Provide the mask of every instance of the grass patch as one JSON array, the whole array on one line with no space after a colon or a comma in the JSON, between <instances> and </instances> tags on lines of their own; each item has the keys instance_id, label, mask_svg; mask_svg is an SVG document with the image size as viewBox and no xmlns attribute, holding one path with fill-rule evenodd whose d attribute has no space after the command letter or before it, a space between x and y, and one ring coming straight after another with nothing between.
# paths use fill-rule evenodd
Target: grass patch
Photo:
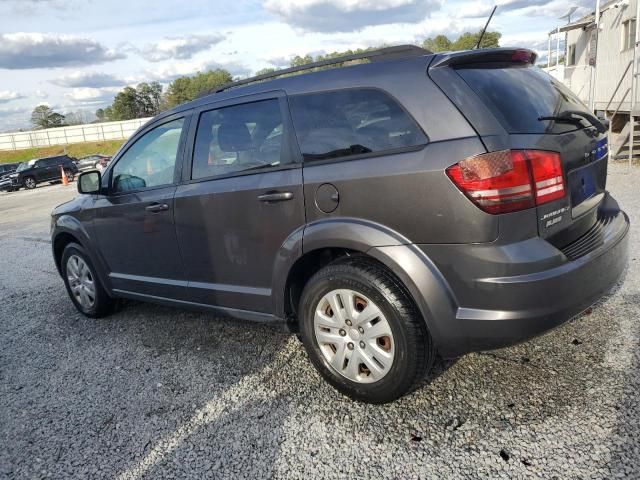
<instances>
[{"instance_id":1,"label":"grass patch","mask_svg":"<svg viewBox=\"0 0 640 480\"><path fill-rule=\"evenodd\" d=\"M50 156L64 154L66 147L66 152L69 156L78 158L93 154L100 154L113 155L124 142L126 140L108 140L110 141L91 142L75 144L33 148L13 151L0 151L0 163L6 163L26 161L36 158L40 158Z\"/></svg>"}]
</instances>

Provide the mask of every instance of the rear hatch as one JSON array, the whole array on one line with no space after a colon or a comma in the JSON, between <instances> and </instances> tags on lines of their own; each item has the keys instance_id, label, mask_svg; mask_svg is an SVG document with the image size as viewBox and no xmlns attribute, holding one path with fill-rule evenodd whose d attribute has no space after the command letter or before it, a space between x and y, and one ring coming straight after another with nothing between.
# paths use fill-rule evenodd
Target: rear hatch
<instances>
[{"instance_id":1,"label":"rear hatch","mask_svg":"<svg viewBox=\"0 0 640 480\"><path fill-rule=\"evenodd\" d=\"M442 55L435 59L429 71L430 75L462 112L478 132L489 152L507 151L555 152L559 155L563 185L556 185L552 179L536 182L534 177L532 189L562 189L563 195L550 201L536 203L539 235L561 248L587 232L597 220L597 207L603 199L606 185L608 148L605 128L580 100L568 88L534 65L535 54L527 50L493 49Z\"/></svg>"}]
</instances>

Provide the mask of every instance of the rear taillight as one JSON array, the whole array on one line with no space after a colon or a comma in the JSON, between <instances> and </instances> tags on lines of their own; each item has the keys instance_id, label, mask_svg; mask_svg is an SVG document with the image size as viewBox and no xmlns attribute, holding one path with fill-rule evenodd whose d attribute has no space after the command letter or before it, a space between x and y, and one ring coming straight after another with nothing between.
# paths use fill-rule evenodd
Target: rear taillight
<instances>
[{"instance_id":1,"label":"rear taillight","mask_svg":"<svg viewBox=\"0 0 640 480\"><path fill-rule=\"evenodd\" d=\"M493 214L507 213L530 208L561 198L565 195L564 180L560 155L554 152L531 150L506 150L483 154L466 159L448 168L446 172L457 187L484 211Z\"/></svg>"},{"instance_id":2,"label":"rear taillight","mask_svg":"<svg viewBox=\"0 0 640 480\"><path fill-rule=\"evenodd\" d=\"M536 195L536 204L543 204L564 197L565 193L563 172L559 154L555 152L540 151L532 150L530 151L524 151L531 165L532 174Z\"/></svg>"}]
</instances>

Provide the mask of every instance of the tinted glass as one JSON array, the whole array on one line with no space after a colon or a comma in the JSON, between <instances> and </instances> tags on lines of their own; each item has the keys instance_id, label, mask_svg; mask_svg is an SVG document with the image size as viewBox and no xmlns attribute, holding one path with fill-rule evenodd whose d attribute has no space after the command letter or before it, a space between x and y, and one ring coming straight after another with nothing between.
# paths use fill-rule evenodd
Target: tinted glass
<instances>
[{"instance_id":1,"label":"tinted glass","mask_svg":"<svg viewBox=\"0 0 640 480\"><path fill-rule=\"evenodd\" d=\"M479 68L461 68L457 72L480 97L509 133L560 133L581 128L574 124L549 121L539 121L538 117L557 115L567 110L578 110L588 112L588 108L566 87L538 67L528 66L529 67Z\"/></svg>"},{"instance_id":2,"label":"tinted glass","mask_svg":"<svg viewBox=\"0 0 640 480\"><path fill-rule=\"evenodd\" d=\"M321 160L368 153L382 152L395 149L423 145L427 143L427 138L412 118L388 95L382 91L371 89L349 89L338 91L294 96L290 98L290 105L296 133L305 161Z\"/></svg>"},{"instance_id":3,"label":"tinted glass","mask_svg":"<svg viewBox=\"0 0 640 480\"><path fill-rule=\"evenodd\" d=\"M280 165L282 160L283 125L279 101L274 99L217 109L202 113L198 124L194 152L192 174L193 179L222 175L260 168Z\"/></svg>"},{"instance_id":4,"label":"tinted glass","mask_svg":"<svg viewBox=\"0 0 640 480\"><path fill-rule=\"evenodd\" d=\"M184 119L179 119L154 128L140 138L127 150L114 167L112 175L113 192L125 192L165 185L173 183L175 167Z\"/></svg>"}]
</instances>

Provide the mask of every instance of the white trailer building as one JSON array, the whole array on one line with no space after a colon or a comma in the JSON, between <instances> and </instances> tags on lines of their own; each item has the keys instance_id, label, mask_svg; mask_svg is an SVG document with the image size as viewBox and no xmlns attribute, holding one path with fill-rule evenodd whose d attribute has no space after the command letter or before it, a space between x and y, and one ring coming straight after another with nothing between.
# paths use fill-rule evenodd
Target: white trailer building
<instances>
[{"instance_id":1,"label":"white trailer building","mask_svg":"<svg viewBox=\"0 0 640 480\"><path fill-rule=\"evenodd\" d=\"M598 1L594 12L575 21L558 27L549 33L549 72L564 83L594 111L611 120L611 158L619 159L635 157L640 159L640 107L637 84L638 64L637 46L638 32L638 0L624 0L603 2Z\"/></svg>"}]
</instances>

